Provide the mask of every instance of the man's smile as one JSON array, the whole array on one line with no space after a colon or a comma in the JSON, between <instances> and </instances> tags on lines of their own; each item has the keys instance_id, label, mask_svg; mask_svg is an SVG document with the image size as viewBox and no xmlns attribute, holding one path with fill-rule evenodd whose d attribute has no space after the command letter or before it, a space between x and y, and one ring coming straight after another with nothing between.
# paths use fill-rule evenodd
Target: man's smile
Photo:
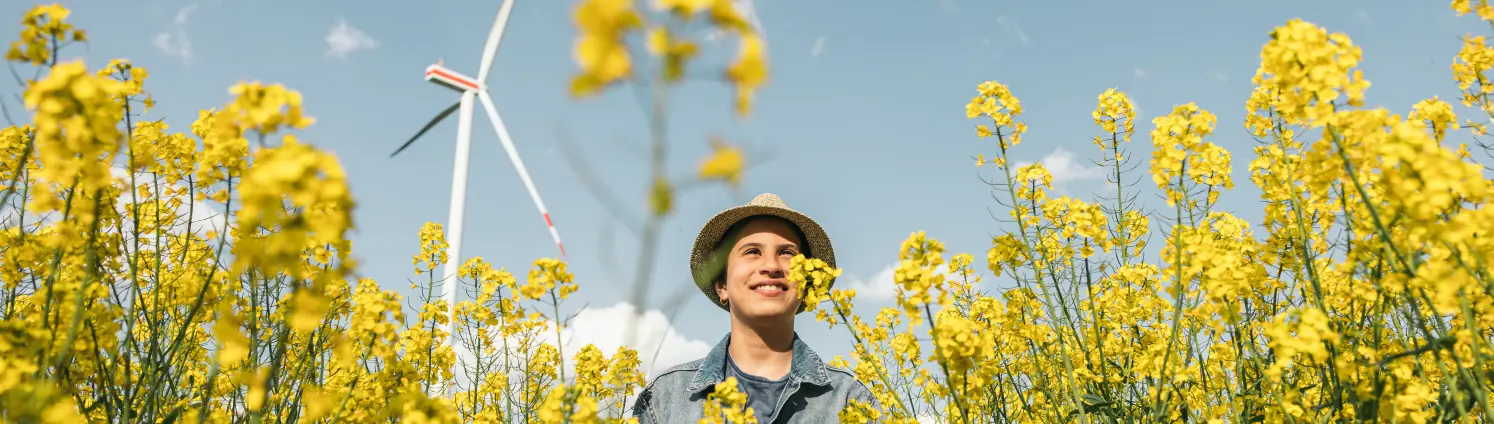
<instances>
[{"instance_id":1,"label":"man's smile","mask_svg":"<svg viewBox=\"0 0 1494 424\"><path fill-rule=\"evenodd\" d=\"M788 291L788 285L784 280L766 280L749 285L748 289L766 297L777 297L782 295Z\"/></svg>"}]
</instances>

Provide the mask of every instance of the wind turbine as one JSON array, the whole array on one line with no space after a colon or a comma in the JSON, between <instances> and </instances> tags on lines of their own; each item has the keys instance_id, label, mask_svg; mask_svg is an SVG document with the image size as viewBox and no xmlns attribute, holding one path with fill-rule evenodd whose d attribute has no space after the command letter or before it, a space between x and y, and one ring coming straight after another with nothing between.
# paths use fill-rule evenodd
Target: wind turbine
<instances>
[{"instance_id":1,"label":"wind turbine","mask_svg":"<svg viewBox=\"0 0 1494 424\"><path fill-rule=\"evenodd\" d=\"M456 289L455 278L461 262L460 252L462 240L471 138L471 124L475 99L480 102L502 145L542 216L562 256L565 257L565 250L552 220L528 172L514 146L507 130L486 88L486 81L512 9L516 0L505 0L501 6L484 48L479 70L476 79L445 67L441 60L425 69L425 79L460 92L460 100L438 114L405 143L392 153L391 158L407 148L421 136L454 112L458 112L457 141L448 224L448 260L443 269L443 297L448 304L450 318L445 326L448 336L442 343L449 348L455 339L451 332L451 324L455 318Z\"/></svg>"}]
</instances>

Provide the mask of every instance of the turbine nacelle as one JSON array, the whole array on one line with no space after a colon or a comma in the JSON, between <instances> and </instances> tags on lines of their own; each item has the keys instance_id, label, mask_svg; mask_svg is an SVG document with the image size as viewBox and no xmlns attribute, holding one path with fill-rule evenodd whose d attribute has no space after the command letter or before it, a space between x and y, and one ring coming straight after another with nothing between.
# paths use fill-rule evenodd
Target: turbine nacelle
<instances>
[{"instance_id":1,"label":"turbine nacelle","mask_svg":"<svg viewBox=\"0 0 1494 424\"><path fill-rule=\"evenodd\" d=\"M439 63L428 66L425 71L425 79L430 82L453 89L459 92L470 91L483 91L487 88L476 79L445 67L438 61Z\"/></svg>"}]
</instances>

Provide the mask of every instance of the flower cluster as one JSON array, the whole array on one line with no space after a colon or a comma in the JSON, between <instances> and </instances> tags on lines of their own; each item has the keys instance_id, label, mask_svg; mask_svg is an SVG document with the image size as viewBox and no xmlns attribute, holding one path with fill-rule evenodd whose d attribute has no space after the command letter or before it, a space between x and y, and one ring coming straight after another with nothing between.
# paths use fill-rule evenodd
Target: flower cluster
<instances>
[{"instance_id":1,"label":"flower cluster","mask_svg":"<svg viewBox=\"0 0 1494 424\"><path fill-rule=\"evenodd\" d=\"M683 36L682 26L695 22L702 17L716 30L737 35L740 41L737 57L722 72L736 89L735 110L744 116L750 111L753 94L767 81L766 48L762 37L743 17L732 0L661 0L652 2L658 11L665 12L664 17L656 21L650 21L635 8L633 0L584 0L574 10L574 22L580 31L575 46L574 56L581 72L573 78L571 91L574 96L590 96L615 83L634 79L633 59L626 46L626 37L633 32L646 27L646 46L648 51L661 59L661 72L654 84L673 84L683 80L688 62L699 55L699 44Z\"/></svg>"},{"instance_id":2,"label":"flower cluster","mask_svg":"<svg viewBox=\"0 0 1494 424\"><path fill-rule=\"evenodd\" d=\"M738 382L735 377L727 377L725 381L716 384L703 405L703 417L699 422L703 424L757 424L757 417L753 409L746 406L747 394L738 388Z\"/></svg>"},{"instance_id":3,"label":"flower cluster","mask_svg":"<svg viewBox=\"0 0 1494 424\"><path fill-rule=\"evenodd\" d=\"M816 258L808 258L801 254L794 256L791 260L788 278L789 282L797 287L796 291L802 294L803 309L814 311L823 317L829 313L822 309L818 309L819 304L830 298L830 288L836 278L840 277L841 269L831 267L823 260Z\"/></svg>"}]
</instances>

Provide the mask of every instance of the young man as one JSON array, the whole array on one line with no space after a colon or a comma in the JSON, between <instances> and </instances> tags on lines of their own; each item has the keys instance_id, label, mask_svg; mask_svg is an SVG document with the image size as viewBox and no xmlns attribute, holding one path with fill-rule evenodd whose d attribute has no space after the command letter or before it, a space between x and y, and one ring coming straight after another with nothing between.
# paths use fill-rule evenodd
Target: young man
<instances>
[{"instance_id":1,"label":"young man","mask_svg":"<svg viewBox=\"0 0 1494 424\"><path fill-rule=\"evenodd\" d=\"M798 254L820 259L834 267L834 250L824 230L813 219L790 209L774 194L761 194L746 205L725 210L708 221L698 235L689 261L695 284L707 298L730 314L730 331L704 358L675 366L660 373L640 393L631 412L643 424L695 423L702 417L704 401L716 384L734 376L760 423L833 423L851 398L877 406L871 392L848 371L830 367L795 333L795 316L806 309L798 289L787 281L790 259Z\"/></svg>"}]
</instances>

